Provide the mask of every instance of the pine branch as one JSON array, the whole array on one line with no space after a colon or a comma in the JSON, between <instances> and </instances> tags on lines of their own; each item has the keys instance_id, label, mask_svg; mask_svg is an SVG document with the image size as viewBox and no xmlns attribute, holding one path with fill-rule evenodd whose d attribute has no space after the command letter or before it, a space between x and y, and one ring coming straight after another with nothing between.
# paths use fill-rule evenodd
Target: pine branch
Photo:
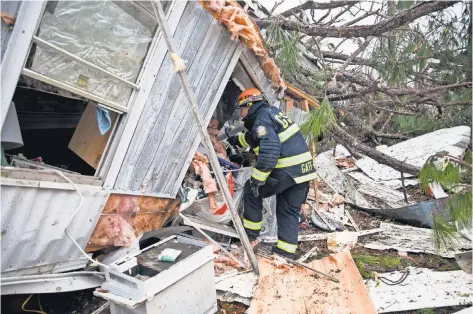
<instances>
[{"instance_id":1,"label":"pine branch","mask_svg":"<svg viewBox=\"0 0 473 314\"><path fill-rule=\"evenodd\" d=\"M350 55L342 54L344 53L339 53L334 51L330 51L322 50L321 53L325 58L339 60L345 61L349 59L350 59ZM363 65L369 66L371 67L375 67L375 63L373 61L369 60L359 57L355 57L350 60L350 64ZM311 49L311 48L306 46L306 48Z\"/></svg>"},{"instance_id":2,"label":"pine branch","mask_svg":"<svg viewBox=\"0 0 473 314\"><path fill-rule=\"evenodd\" d=\"M380 132L375 131L372 126L373 125L377 123L364 123L366 122L360 120L356 115L351 114L347 114L345 117L346 121L356 125L362 132L362 137L366 135L374 137L379 137L384 138L395 139L406 140L411 138L411 137L401 134L392 134Z\"/></svg>"},{"instance_id":3,"label":"pine branch","mask_svg":"<svg viewBox=\"0 0 473 314\"><path fill-rule=\"evenodd\" d=\"M394 110L382 107L375 105L372 103L369 104L374 108L384 111L389 112L392 114L404 115L411 116L419 116L423 113L421 112L417 113L413 112L403 111Z\"/></svg>"},{"instance_id":4,"label":"pine branch","mask_svg":"<svg viewBox=\"0 0 473 314\"><path fill-rule=\"evenodd\" d=\"M376 83L369 87L353 93L349 93L336 96L329 96L328 98L331 102L335 101L350 100L348 99L360 98L365 95L372 93L377 90L377 85Z\"/></svg>"},{"instance_id":5,"label":"pine branch","mask_svg":"<svg viewBox=\"0 0 473 314\"><path fill-rule=\"evenodd\" d=\"M460 165L462 165L469 168L473 168L473 166L467 162L464 161L456 157L450 155L440 154L439 152L438 156L445 158L449 161L451 161Z\"/></svg>"},{"instance_id":6,"label":"pine branch","mask_svg":"<svg viewBox=\"0 0 473 314\"><path fill-rule=\"evenodd\" d=\"M343 27L347 27L352 25L372 15L374 15L378 13L379 12L379 8L378 10L366 12L366 13L360 16L359 17L352 20L343 25Z\"/></svg>"},{"instance_id":7,"label":"pine branch","mask_svg":"<svg viewBox=\"0 0 473 314\"><path fill-rule=\"evenodd\" d=\"M436 105L438 107L442 107L459 106L465 106L472 105L472 100L463 100L461 101L457 101L445 103L441 103Z\"/></svg>"},{"instance_id":8,"label":"pine branch","mask_svg":"<svg viewBox=\"0 0 473 314\"><path fill-rule=\"evenodd\" d=\"M411 94L412 95L427 95L447 90L465 87L470 87L472 86L472 82L463 82L459 83L451 84L447 85L443 85L436 87L428 89L424 89L402 88L397 88L389 89L393 94L398 96Z\"/></svg>"},{"instance_id":9,"label":"pine branch","mask_svg":"<svg viewBox=\"0 0 473 314\"><path fill-rule=\"evenodd\" d=\"M277 7L281 5L285 0L279 0L281 1L277 1L274 5L272 9L270 11L271 14L275 13L274 12L277 8Z\"/></svg>"},{"instance_id":10,"label":"pine branch","mask_svg":"<svg viewBox=\"0 0 473 314\"><path fill-rule=\"evenodd\" d=\"M338 75L342 72L346 71L345 70L348 66L351 61L352 60L359 54L366 49L366 48L372 39L372 37L368 37L359 47L355 52L353 52L347 60L345 60L344 64L338 69L333 78L333 80L336 80Z\"/></svg>"},{"instance_id":11,"label":"pine branch","mask_svg":"<svg viewBox=\"0 0 473 314\"><path fill-rule=\"evenodd\" d=\"M359 139L354 137L349 134L338 125L334 124L330 127L329 131L335 135L339 139L341 144L344 146L352 153L352 151L360 153L370 157L380 163L388 166L398 171L415 175L419 174L420 168L414 166L400 161L379 151L368 146L362 143Z\"/></svg>"},{"instance_id":12,"label":"pine branch","mask_svg":"<svg viewBox=\"0 0 473 314\"><path fill-rule=\"evenodd\" d=\"M325 10L337 8L342 7L348 5L353 5L360 1L331 1L327 3L310 0L300 5L288 10L281 13L280 15L286 17L297 14L300 10L307 10L311 9L318 10Z\"/></svg>"},{"instance_id":13,"label":"pine branch","mask_svg":"<svg viewBox=\"0 0 473 314\"><path fill-rule=\"evenodd\" d=\"M337 15L336 15L328 22L323 25L325 26L330 25L338 22L337 19L348 11L350 10L350 8L354 6L357 2L350 2L353 4L348 5L345 9L341 10L340 11Z\"/></svg>"},{"instance_id":14,"label":"pine branch","mask_svg":"<svg viewBox=\"0 0 473 314\"><path fill-rule=\"evenodd\" d=\"M379 130L379 132L384 132L384 131L390 122L394 114L395 113L390 113L388 117L382 126Z\"/></svg>"},{"instance_id":15,"label":"pine branch","mask_svg":"<svg viewBox=\"0 0 473 314\"><path fill-rule=\"evenodd\" d=\"M371 134L377 137L392 139L407 140L412 138L412 137L401 134L393 134L377 132L374 132Z\"/></svg>"},{"instance_id":16,"label":"pine branch","mask_svg":"<svg viewBox=\"0 0 473 314\"><path fill-rule=\"evenodd\" d=\"M311 36L316 36L340 38L353 37L357 37L380 36L387 32L394 30L419 18L452 6L460 1L457 0L453 1L441 1L423 2L407 10L403 11L389 19L373 25L369 25L346 27L328 27L316 25L306 25L297 21L287 19L278 17L273 17L262 19L256 19L255 21L259 27L263 29L267 27L272 23L279 23L282 28L291 31L298 31ZM288 11L297 13L304 4ZM292 15L293 13L288 14Z\"/></svg>"}]
</instances>

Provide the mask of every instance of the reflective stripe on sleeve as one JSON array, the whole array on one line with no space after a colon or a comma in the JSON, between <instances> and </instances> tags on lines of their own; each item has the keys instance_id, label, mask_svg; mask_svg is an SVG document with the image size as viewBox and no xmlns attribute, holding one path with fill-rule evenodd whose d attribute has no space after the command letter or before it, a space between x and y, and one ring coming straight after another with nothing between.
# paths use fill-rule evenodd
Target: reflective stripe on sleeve
<instances>
[{"instance_id":1,"label":"reflective stripe on sleeve","mask_svg":"<svg viewBox=\"0 0 473 314\"><path fill-rule=\"evenodd\" d=\"M242 148L248 147L249 146L247 142L245 137L245 133L240 133L238 137L239 142Z\"/></svg>"},{"instance_id":2,"label":"reflective stripe on sleeve","mask_svg":"<svg viewBox=\"0 0 473 314\"><path fill-rule=\"evenodd\" d=\"M254 167L252 174L252 178L256 179L260 181L266 181L267 178L270 174L270 172L263 172L255 168Z\"/></svg>"}]
</instances>

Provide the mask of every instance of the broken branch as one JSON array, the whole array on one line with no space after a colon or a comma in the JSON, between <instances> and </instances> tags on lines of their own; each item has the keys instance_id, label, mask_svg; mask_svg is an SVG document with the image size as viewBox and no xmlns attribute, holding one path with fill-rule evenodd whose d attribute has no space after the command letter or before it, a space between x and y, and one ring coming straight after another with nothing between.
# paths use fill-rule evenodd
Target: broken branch
<instances>
[{"instance_id":1,"label":"broken branch","mask_svg":"<svg viewBox=\"0 0 473 314\"><path fill-rule=\"evenodd\" d=\"M300 5L283 12L280 15L284 17L288 17L292 15L296 14L301 10L306 10L310 9L319 10L324 10L342 7L348 5L353 5L360 1L331 1L327 3L326 3L310 0Z\"/></svg>"},{"instance_id":2,"label":"broken branch","mask_svg":"<svg viewBox=\"0 0 473 314\"><path fill-rule=\"evenodd\" d=\"M348 149L350 153L357 152L361 153L375 160L380 163L388 166L396 170L414 175L418 175L420 168L400 161L390 156L383 153L364 144L358 139L350 135L337 124L332 124L330 128L330 132L337 138L340 143Z\"/></svg>"},{"instance_id":3,"label":"broken branch","mask_svg":"<svg viewBox=\"0 0 473 314\"><path fill-rule=\"evenodd\" d=\"M433 1L431 2L423 2L413 7L398 14L391 18L374 25L369 25L346 27L328 27L316 25L306 25L296 21L278 17L273 17L255 20L258 26L263 29L267 27L272 23L278 23L283 29L291 31L298 31L311 36L316 36L340 38L353 37L358 37L379 36L385 33L393 30L403 25L411 22L421 17L444 9L452 6L460 1ZM286 16L293 15L306 5L307 2L302 5L285 12ZM310 9L310 6L304 9Z\"/></svg>"}]
</instances>

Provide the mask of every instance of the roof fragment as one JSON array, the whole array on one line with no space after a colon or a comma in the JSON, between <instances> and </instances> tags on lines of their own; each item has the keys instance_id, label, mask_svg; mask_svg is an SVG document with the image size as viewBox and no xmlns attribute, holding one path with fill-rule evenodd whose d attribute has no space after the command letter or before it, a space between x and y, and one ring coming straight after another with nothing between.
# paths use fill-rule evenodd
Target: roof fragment
<instances>
[{"instance_id":1,"label":"roof fragment","mask_svg":"<svg viewBox=\"0 0 473 314\"><path fill-rule=\"evenodd\" d=\"M233 40L240 39L256 56L262 68L265 75L271 82L274 87L279 89L286 90L286 85L281 76L280 71L274 61L270 56L264 45L263 39L257 26L251 18L235 0L213 0L207 1L199 0L198 2L207 10L212 14L212 16L225 26L231 34Z\"/></svg>"}]
</instances>

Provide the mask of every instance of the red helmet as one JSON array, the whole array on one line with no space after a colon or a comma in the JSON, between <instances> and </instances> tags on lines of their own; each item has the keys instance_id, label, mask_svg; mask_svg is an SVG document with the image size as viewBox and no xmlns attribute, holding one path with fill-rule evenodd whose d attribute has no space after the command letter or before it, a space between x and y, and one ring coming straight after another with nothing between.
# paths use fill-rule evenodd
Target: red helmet
<instances>
[{"instance_id":1,"label":"red helmet","mask_svg":"<svg viewBox=\"0 0 473 314\"><path fill-rule=\"evenodd\" d=\"M237 102L237 107L239 108L244 106L248 106L247 107L252 105L254 101L260 101L264 99L264 97L260 90L256 88L249 88L245 90L239 95Z\"/></svg>"}]
</instances>

